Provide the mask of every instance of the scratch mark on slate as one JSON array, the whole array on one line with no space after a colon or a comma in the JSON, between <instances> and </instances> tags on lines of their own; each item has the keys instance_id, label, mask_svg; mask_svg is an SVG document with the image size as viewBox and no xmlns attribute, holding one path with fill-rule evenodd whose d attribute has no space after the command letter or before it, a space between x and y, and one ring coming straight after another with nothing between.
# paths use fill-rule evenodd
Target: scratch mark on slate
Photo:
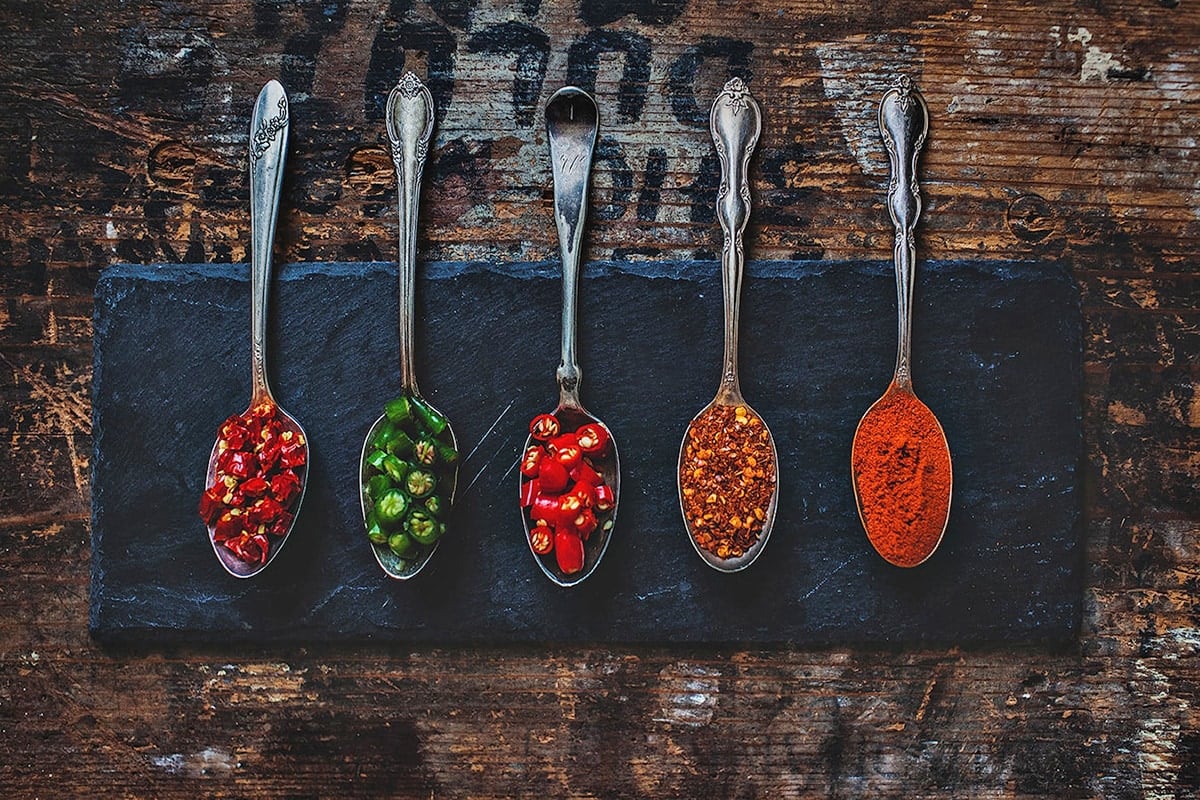
<instances>
[{"instance_id":1,"label":"scratch mark on slate","mask_svg":"<svg viewBox=\"0 0 1200 800\"><path fill-rule=\"evenodd\" d=\"M515 403L514 399L500 414L474 447L463 460L464 462L470 459L478 450L483 443L493 432L503 417L505 416Z\"/></svg>"},{"instance_id":2,"label":"scratch mark on slate","mask_svg":"<svg viewBox=\"0 0 1200 800\"><path fill-rule=\"evenodd\" d=\"M806 593L800 598L802 601L808 599L824 586L833 576L851 563L857 560L862 554L856 554L828 572L825 576Z\"/></svg>"}]
</instances>

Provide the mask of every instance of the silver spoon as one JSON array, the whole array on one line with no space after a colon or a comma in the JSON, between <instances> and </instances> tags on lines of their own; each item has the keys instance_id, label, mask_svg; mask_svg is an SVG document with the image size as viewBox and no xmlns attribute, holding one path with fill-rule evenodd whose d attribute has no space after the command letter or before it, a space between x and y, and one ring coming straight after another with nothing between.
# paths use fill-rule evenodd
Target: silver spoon
<instances>
[{"instance_id":1,"label":"silver spoon","mask_svg":"<svg viewBox=\"0 0 1200 800\"><path fill-rule=\"evenodd\" d=\"M721 165L721 180L717 200L717 212L724 234L722 265L724 304L724 367L721 382L714 400L694 417L681 444L677 477L681 508L691 544L706 564L721 572L737 572L750 566L762 552L772 531L778 500L778 457L773 438L765 423L746 402L741 393L737 363L739 304L744 265L743 232L750 216L751 202L748 175L749 162L761 132L761 110L741 79L735 78L728 82L713 104L710 116L710 130ZM760 425L770 452L771 470L763 468L764 476L756 480L770 480L770 496L765 508L748 509L761 527L755 540L741 555L722 557L701 546L697 537L709 534L693 524L687 512L692 497L685 495L684 468L698 463L688 456L689 441L698 423L709 415L727 415L732 408L735 420L745 419L755 430ZM725 486L731 486L738 480L735 475L723 475Z\"/></svg>"},{"instance_id":2,"label":"silver spoon","mask_svg":"<svg viewBox=\"0 0 1200 800\"><path fill-rule=\"evenodd\" d=\"M562 431L573 431L588 423L605 424L585 410L580 399L581 371L576 359L576 302L591 164L598 130L598 111L594 98L577 87L564 87L550 98L545 113L553 176L555 218L563 266L563 294L561 362L556 372L560 393L558 406L553 412L560 422ZM616 443L609 430L610 447L607 454L596 466L606 484L612 488L614 496L612 509L604 514L599 525L585 543L583 568L568 575L560 569L555 557L538 555L530 544L531 555L549 579L560 586L575 586L592 574L602 559L609 543L620 494L620 471ZM530 541L530 517L523 512L526 540ZM523 453L536 443L531 435L526 441Z\"/></svg>"},{"instance_id":3,"label":"silver spoon","mask_svg":"<svg viewBox=\"0 0 1200 800\"><path fill-rule=\"evenodd\" d=\"M391 92L387 103L386 124L398 180L399 240L399 330L401 395L422 403L440 417L445 418L423 399L417 385L414 363L415 313L414 297L420 184L434 124L434 108L431 92L412 72L407 72ZM417 557L401 558L386 544L371 543L376 559L386 574L395 579L404 580L414 577L425 567L441 542L420 549ZM360 464L360 498L365 525L373 505L367 491L369 469L367 459L377 435L388 419L386 412L375 421L365 439ZM448 492L443 485L438 491L452 504L458 478L458 464L455 460ZM447 423L442 435L457 452L457 439Z\"/></svg>"},{"instance_id":4,"label":"silver spoon","mask_svg":"<svg viewBox=\"0 0 1200 800\"><path fill-rule=\"evenodd\" d=\"M943 431L932 411L914 395L911 373L912 296L916 257L914 230L922 209L916 170L918 156L929 132L927 103L905 75L882 98L878 118L881 134L888 151L891 168L888 207L895 229L894 256L898 303L898 347L893 379L882 397L869 408L858 424L852 448L852 472L856 503L867 536L880 555L895 566L913 567L927 560L940 544L948 521L952 487L950 451ZM895 448L883 453L863 445L884 424L908 437L902 452ZM896 509L897 487L909 489L905 509L908 523L898 530L885 527L874 514L883 509ZM868 461L876 462L886 458L889 485L870 480L863 468ZM935 486L922 477L923 467L942 467L948 478L944 487Z\"/></svg>"},{"instance_id":5,"label":"silver spoon","mask_svg":"<svg viewBox=\"0 0 1200 800\"><path fill-rule=\"evenodd\" d=\"M250 280L251 289L252 391L246 414L266 403L274 406L284 430L300 440L307 450L308 439L299 422L277 405L270 389L266 362L267 312L273 248L289 125L289 112L286 94L279 81L271 80L262 89L253 108L250 129L249 174L251 209L251 257ZM215 526L208 526L210 541L220 564L234 577L249 578L258 574L274 560L289 537L302 502L307 481L307 456L304 467L298 470L301 488L290 511L295 515L282 536L268 536L269 547L266 562L258 563L241 560L228 547L217 542ZM219 436L209 458L205 486L211 486L217 473L221 441Z\"/></svg>"}]
</instances>

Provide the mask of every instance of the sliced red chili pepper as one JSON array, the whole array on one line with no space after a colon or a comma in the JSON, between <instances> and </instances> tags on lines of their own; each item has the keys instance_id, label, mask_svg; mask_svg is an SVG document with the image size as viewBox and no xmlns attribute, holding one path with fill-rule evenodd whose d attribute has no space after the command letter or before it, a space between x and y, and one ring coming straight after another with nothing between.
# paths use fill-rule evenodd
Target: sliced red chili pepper
<instances>
[{"instance_id":1,"label":"sliced red chili pepper","mask_svg":"<svg viewBox=\"0 0 1200 800\"><path fill-rule=\"evenodd\" d=\"M540 493L540 482L536 477L522 483L520 495L520 503L522 508L527 508L533 505L534 501Z\"/></svg>"},{"instance_id":2,"label":"sliced red chili pepper","mask_svg":"<svg viewBox=\"0 0 1200 800\"><path fill-rule=\"evenodd\" d=\"M548 555L554 548L554 541L555 537L553 529L549 525L539 524L533 528L530 533L530 542L532 550L539 555Z\"/></svg>"},{"instance_id":3,"label":"sliced red chili pepper","mask_svg":"<svg viewBox=\"0 0 1200 800\"><path fill-rule=\"evenodd\" d=\"M225 509L225 505L222 501L225 492L225 488L223 484L218 483L204 492L201 497L199 505L199 513L206 525L212 526Z\"/></svg>"},{"instance_id":4,"label":"sliced red chili pepper","mask_svg":"<svg viewBox=\"0 0 1200 800\"><path fill-rule=\"evenodd\" d=\"M254 476L242 482L240 489L245 496L254 497L259 497L266 493L271 486L264 477Z\"/></svg>"},{"instance_id":5,"label":"sliced red chili pepper","mask_svg":"<svg viewBox=\"0 0 1200 800\"><path fill-rule=\"evenodd\" d=\"M577 482L569 493L579 498L583 508L590 508L594 505L596 496L595 488L587 483Z\"/></svg>"},{"instance_id":6,"label":"sliced red chili pepper","mask_svg":"<svg viewBox=\"0 0 1200 800\"><path fill-rule=\"evenodd\" d=\"M246 478L253 474L257 468L256 460L253 454L234 450L227 450L218 457L218 469L222 472L240 478Z\"/></svg>"},{"instance_id":7,"label":"sliced red chili pepper","mask_svg":"<svg viewBox=\"0 0 1200 800\"><path fill-rule=\"evenodd\" d=\"M578 495L567 493L558 498L558 502L559 510L557 520L550 520L566 526L571 525L578 514L584 508L583 501Z\"/></svg>"},{"instance_id":8,"label":"sliced red chili pepper","mask_svg":"<svg viewBox=\"0 0 1200 800\"><path fill-rule=\"evenodd\" d=\"M307 448L302 441L298 440L283 446L280 454L279 465L286 468L292 468L302 466L306 463Z\"/></svg>"},{"instance_id":9,"label":"sliced red chili pepper","mask_svg":"<svg viewBox=\"0 0 1200 800\"><path fill-rule=\"evenodd\" d=\"M560 529L555 532L554 551L557 563L562 572L569 575L581 571L584 563L584 552L583 543L579 536L570 531Z\"/></svg>"},{"instance_id":10,"label":"sliced red chili pepper","mask_svg":"<svg viewBox=\"0 0 1200 800\"><path fill-rule=\"evenodd\" d=\"M590 455L598 455L604 453L610 441L610 436L607 430L601 423L589 423L580 427L576 432L578 439L578 443L583 452Z\"/></svg>"},{"instance_id":11,"label":"sliced red chili pepper","mask_svg":"<svg viewBox=\"0 0 1200 800\"><path fill-rule=\"evenodd\" d=\"M261 497L245 511L248 528L254 528L258 526L268 524L284 510L279 502L270 497Z\"/></svg>"},{"instance_id":12,"label":"sliced red chili pepper","mask_svg":"<svg viewBox=\"0 0 1200 800\"><path fill-rule=\"evenodd\" d=\"M257 456L261 466L264 471L269 471L277 468L282 449L284 444L281 439L275 438L263 443L262 448L257 451Z\"/></svg>"},{"instance_id":13,"label":"sliced red chili pepper","mask_svg":"<svg viewBox=\"0 0 1200 800\"><path fill-rule=\"evenodd\" d=\"M521 463L520 470L522 474L528 477L537 477L540 463L542 459L544 452L543 448L539 446L532 446L526 450Z\"/></svg>"},{"instance_id":14,"label":"sliced red chili pepper","mask_svg":"<svg viewBox=\"0 0 1200 800\"><path fill-rule=\"evenodd\" d=\"M536 521L545 521L551 524L558 522L561 518L559 502L559 497L542 494L535 497L530 510L530 517Z\"/></svg>"},{"instance_id":15,"label":"sliced red chili pepper","mask_svg":"<svg viewBox=\"0 0 1200 800\"><path fill-rule=\"evenodd\" d=\"M294 471L289 469L281 471L273 476L270 482L271 494L282 504L286 506L300 493L301 483L299 478Z\"/></svg>"},{"instance_id":16,"label":"sliced red chili pepper","mask_svg":"<svg viewBox=\"0 0 1200 800\"><path fill-rule=\"evenodd\" d=\"M591 533L598 527L598 521L595 515L591 509L585 508L576 517L573 524L576 531L583 541L587 541Z\"/></svg>"},{"instance_id":17,"label":"sliced red chili pepper","mask_svg":"<svg viewBox=\"0 0 1200 800\"><path fill-rule=\"evenodd\" d=\"M214 528L213 539L219 543L242 534L245 521L241 509L230 509L222 514L217 520Z\"/></svg>"},{"instance_id":18,"label":"sliced red chili pepper","mask_svg":"<svg viewBox=\"0 0 1200 800\"><path fill-rule=\"evenodd\" d=\"M250 543L254 549L248 547L247 551L251 556L251 560L257 560L260 565L265 565L267 558L270 545L266 536L261 534L251 536Z\"/></svg>"},{"instance_id":19,"label":"sliced red chili pepper","mask_svg":"<svg viewBox=\"0 0 1200 800\"><path fill-rule=\"evenodd\" d=\"M552 414L541 414L533 418L530 424L530 433L536 440L546 441L558 435L560 431L560 424L557 418Z\"/></svg>"},{"instance_id":20,"label":"sliced red chili pepper","mask_svg":"<svg viewBox=\"0 0 1200 800\"><path fill-rule=\"evenodd\" d=\"M594 508L600 512L606 512L612 510L615 504L615 495L611 486L603 484L595 488L596 494Z\"/></svg>"},{"instance_id":21,"label":"sliced red chili pepper","mask_svg":"<svg viewBox=\"0 0 1200 800\"><path fill-rule=\"evenodd\" d=\"M577 443L564 442L554 448L554 459L565 467L570 470L580 463L582 458L582 451Z\"/></svg>"},{"instance_id":22,"label":"sliced red chili pepper","mask_svg":"<svg viewBox=\"0 0 1200 800\"><path fill-rule=\"evenodd\" d=\"M241 415L234 415L224 421L219 430L219 438L225 441L227 448L234 450L239 450L243 448L250 438L250 433Z\"/></svg>"},{"instance_id":23,"label":"sliced red chili pepper","mask_svg":"<svg viewBox=\"0 0 1200 800\"><path fill-rule=\"evenodd\" d=\"M586 459L584 459L573 468L570 473L571 478L577 482L593 486L599 485L603 483L603 478Z\"/></svg>"},{"instance_id":24,"label":"sliced red chili pepper","mask_svg":"<svg viewBox=\"0 0 1200 800\"><path fill-rule=\"evenodd\" d=\"M541 492L545 494L560 494L567 488L569 481L569 474L566 467L553 458L544 458L541 462L538 475Z\"/></svg>"},{"instance_id":25,"label":"sliced red chili pepper","mask_svg":"<svg viewBox=\"0 0 1200 800\"><path fill-rule=\"evenodd\" d=\"M288 531L294 519L294 514L288 511L282 510L267 527L267 532L273 536L279 537L285 535Z\"/></svg>"}]
</instances>

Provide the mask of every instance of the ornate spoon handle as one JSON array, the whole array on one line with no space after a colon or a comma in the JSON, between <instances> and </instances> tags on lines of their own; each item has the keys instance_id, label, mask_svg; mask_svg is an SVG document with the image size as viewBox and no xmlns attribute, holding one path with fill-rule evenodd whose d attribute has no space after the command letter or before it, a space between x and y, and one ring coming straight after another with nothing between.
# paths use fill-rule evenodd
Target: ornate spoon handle
<instances>
[{"instance_id":1,"label":"ornate spoon handle","mask_svg":"<svg viewBox=\"0 0 1200 800\"><path fill-rule=\"evenodd\" d=\"M434 107L430 90L411 72L407 72L389 94L386 112L386 122L398 183L399 248L399 331L401 388L405 394L419 395L414 366L415 311L414 302L418 219L421 180L434 124Z\"/></svg>"},{"instance_id":2,"label":"ornate spoon handle","mask_svg":"<svg viewBox=\"0 0 1200 800\"><path fill-rule=\"evenodd\" d=\"M271 80L262 89L253 108L250 129L249 160L249 175L251 206L251 271L252 403L272 397L267 375L266 354L267 307L273 249L288 134L289 110L286 94L279 81Z\"/></svg>"},{"instance_id":3,"label":"ornate spoon handle","mask_svg":"<svg viewBox=\"0 0 1200 800\"><path fill-rule=\"evenodd\" d=\"M724 297L724 363L721 392L740 398L737 362L740 296L744 267L743 232L750 216L751 199L748 175L749 162L761 132L761 110L741 78L734 78L727 83L714 102L710 116L710 130L721 165L721 179L716 205L717 215L723 230L722 270Z\"/></svg>"},{"instance_id":4,"label":"ornate spoon handle","mask_svg":"<svg viewBox=\"0 0 1200 800\"><path fill-rule=\"evenodd\" d=\"M885 93L879 108L879 127L891 162L891 179L888 192L888 209L895 228L894 256L898 301L898 346L894 380L899 385L911 388L911 362L912 296L916 255L914 230L922 209L917 173L917 161L928 132L928 111L925 101L907 76L902 76L895 86Z\"/></svg>"}]
</instances>

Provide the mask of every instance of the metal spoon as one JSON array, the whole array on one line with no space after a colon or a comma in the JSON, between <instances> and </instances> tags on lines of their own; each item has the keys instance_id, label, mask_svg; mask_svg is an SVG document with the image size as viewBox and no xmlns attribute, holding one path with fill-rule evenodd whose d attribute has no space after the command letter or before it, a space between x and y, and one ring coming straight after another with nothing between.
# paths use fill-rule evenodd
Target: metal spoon
<instances>
[{"instance_id":1,"label":"metal spoon","mask_svg":"<svg viewBox=\"0 0 1200 800\"><path fill-rule=\"evenodd\" d=\"M414 365L415 311L414 297L420 184L434 124L434 108L431 92L412 72L407 72L388 96L386 124L398 181L399 251L399 334L401 394L423 400L417 385ZM412 578L424 568L439 545L440 540L418 558L402 559L384 545L372 544L376 560L387 575L400 581ZM367 433L360 462L360 500L365 524L369 509L366 489L367 473L367 456L378 431L387 419L385 414L379 417ZM458 470L456 463L448 496L452 504L457 483ZM451 427L446 427L453 446L457 451L457 440Z\"/></svg>"},{"instance_id":2,"label":"metal spoon","mask_svg":"<svg viewBox=\"0 0 1200 800\"><path fill-rule=\"evenodd\" d=\"M952 487L948 482L942 494L904 474L892 453L891 481L903 481L920 495L919 512L929 524L922 526L928 533L919 540L907 541L905 553L887 545L905 531L888 531L871 522L872 503L894 503L897 492L871 491L879 487L865 485L860 468L860 460L878 455L865 453L862 445L867 427L887 420L890 424L912 428L922 426L935 429L936 435L925 441L923 458L944 460L945 469L950 472L950 453L944 433L934 414L917 398L912 387L911 358L912 298L916 255L914 230L922 208L916 171L918 156L928 134L928 111L925 101L906 75L881 100L878 117L881 134L888 151L891 168L887 205L895 228L894 258L898 301L898 349L893 379L882 397L869 408L858 424L852 449L852 473L858 513L872 546L889 562L902 567L914 567L929 558L940 544L948 519Z\"/></svg>"},{"instance_id":3,"label":"metal spoon","mask_svg":"<svg viewBox=\"0 0 1200 800\"><path fill-rule=\"evenodd\" d=\"M744 267L743 232L750 216L751 200L748 177L749 162L761 132L761 110L741 78L734 78L727 83L714 102L710 116L710 130L721 165L721 181L717 199L717 212L724 234L722 265L724 304L724 367L721 382L714 400L694 417L681 443L677 478L681 507L690 542L706 564L721 572L736 572L744 569L754 562L763 551L772 531L778 500L778 457L774 441L764 419L762 423L770 444L774 474L772 491L761 530L756 541L740 556L721 558L700 546L686 512L681 477L691 427L713 408L720 406L745 407L753 417L761 418L747 404L741 393L737 361L740 294Z\"/></svg>"},{"instance_id":4,"label":"metal spoon","mask_svg":"<svg viewBox=\"0 0 1200 800\"><path fill-rule=\"evenodd\" d=\"M250 280L251 288L252 390L250 403L246 413L267 401L277 409L284 430L302 438L306 445L309 440L299 422L276 404L269 385L266 362L267 312L272 256L289 125L289 109L285 91L279 82L271 80L262 89L253 108L250 130L249 171L251 210L251 257ZM271 542L266 562L262 564L243 561L215 540L215 526L209 526L210 541L220 563L233 577L248 578L257 575L274 560L289 537L302 503L307 482L307 464L301 473L301 492L291 510L295 515L285 534ZM210 487L216 475L220 440L218 436L209 459L205 485Z\"/></svg>"},{"instance_id":5,"label":"metal spoon","mask_svg":"<svg viewBox=\"0 0 1200 800\"><path fill-rule=\"evenodd\" d=\"M564 431L573 431L588 423L605 424L585 410L580 399L581 370L576 359L576 301L591 164L598 130L598 111L594 98L577 87L564 87L551 97L546 107L545 116L552 163L555 217L563 266L563 295L561 363L555 372L560 392L559 403L554 412ZM541 557L530 547L531 555L548 578L560 586L574 586L590 576L602 559L611 538L612 525L600 525L586 541L583 569L571 574L562 573L553 557ZM620 492L620 473L616 442L610 432L610 452L596 465L604 480L613 489L614 501L606 520L615 522ZM528 543L531 523L528 514L522 513ZM526 441L523 453L536 443L531 435Z\"/></svg>"}]
</instances>

